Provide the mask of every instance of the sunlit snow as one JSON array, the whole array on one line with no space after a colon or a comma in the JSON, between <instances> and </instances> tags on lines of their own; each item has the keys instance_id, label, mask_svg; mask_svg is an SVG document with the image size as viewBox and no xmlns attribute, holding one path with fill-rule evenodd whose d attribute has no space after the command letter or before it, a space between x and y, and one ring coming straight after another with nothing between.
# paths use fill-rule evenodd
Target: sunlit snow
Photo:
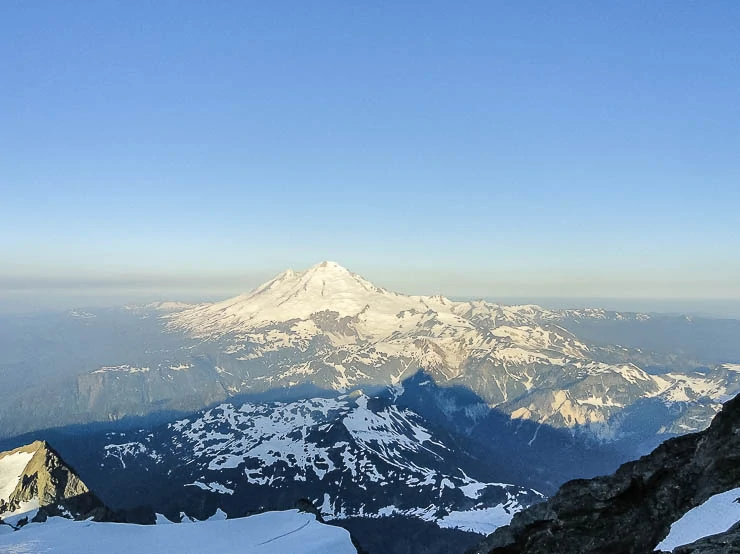
<instances>
[{"instance_id":1,"label":"sunlit snow","mask_svg":"<svg viewBox=\"0 0 740 554\"><path fill-rule=\"evenodd\" d=\"M39 552L52 552L56 554L79 554L83 552L104 552L108 554L121 554L165 552L176 552L180 554L200 554L205 551L221 554L281 554L285 553L298 554L352 554L356 553L348 532L344 529L319 523L313 515L292 511L270 512L245 518L226 520L216 518L212 520L187 524L157 525L142 525L72 521L62 518L52 518L44 523L27 525L19 531L0 534L0 551L16 554L27 554Z\"/></svg>"},{"instance_id":2,"label":"sunlit snow","mask_svg":"<svg viewBox=\"0 0 740 554\"><path fill-rule=\"evenodd\" d=\"M521 509L519 506L513 507L507 507L503 505L493 507L464 511L453 511L436 522L441 528L457 528L465 531L476 532L482 534L490 534L499 527L509 524L515 512Z\"/></svg>"},{"instance_id":3,"label":"sunlit snow","mask_svg":"<svg viewBox=\"0 0 740 554\"><path fill-rule=\"evenodd\" d=\"M0 499L7 501L16 487L23 472L33 456L35 452L16 452L0 458Z\"/></svg>"}]
</instances>

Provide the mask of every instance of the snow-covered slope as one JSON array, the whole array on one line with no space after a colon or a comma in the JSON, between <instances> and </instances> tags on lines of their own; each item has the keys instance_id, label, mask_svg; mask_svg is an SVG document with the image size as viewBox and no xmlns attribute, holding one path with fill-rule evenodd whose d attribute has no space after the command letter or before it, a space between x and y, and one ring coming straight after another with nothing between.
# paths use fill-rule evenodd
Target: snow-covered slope
<instances>
[{"instance_id":1,"label":"snow-covered slope","mask_svg":"<svg viewBox=\"0 0 740 554\"><path fill-rule=\"evenodd\" d=\"M348 532L341 528L319 523L313 515L293 511L269 512L245 518L205 521L166 525L142 525L70 521L62 518L52 518L43 524L31 523L18 532L0 532L0 552L27 553L47 552L57 554L79 554L85 552L105 552L111 554L170 552L181 554L201 554L206 551L222 554L241 554L247 552L251 554L324 554L329 552L339 554L356 554Z\"/></svg>"},{"instance_id":2,"label":"snow-covered slope","mask_svg":"<svg viewBox=\"0 0 740 554\"><path fill-rule=\"evenodd\" d=\"M740 487L712 496L703 503L687 512L677 521L672 524L668 536L657 546L655 550L671 551L680 546L692 543L702 538L724 532L740 521Z\"/></svg>"},{"instance_id":3,"label":"snow-covered slope","mask_svg":"<svg viewBox=\"0 0 740 554\"><path fill-rule=\"evenodd\" d=\"M28 463L34 455L34 451L24 452L26 451L17 451L0 455L0 500L8 501L12 492L17 486L21 476Z\"/></svg>"},{"instance_id":4,"label":"snow-covered slope","mask_svg":"<svg viewBox=\"0 0 740 554\"><path fill-rule=\"evenodd\" d=\"M468 475L478 469L467 456L427 427L423 419L411 410L399 408L384 398L369 398L363 394L333 398L317 398L287 403L241 404L226 403L197 415L150 431L109 434L108 441L93 457L101 459L100 471L115 481L137 480L141 475L155 483L166 468L167 484L155 509L170 513L205 504L192 498L207 497L231 515L273 507L292 506L299 497L308 498L320 511L325 519L409 517L435 523L442 528L460 528L483 534L542 496L530 489L497 482L480 481ZM209 514L189 513L200 518ZM496 512L496 518L482 517Z\"/></svg>"},{"instance_id":5,"label":"snow-covered slope","mask_svg":"<svg viewBox=\"0 0 740 554\"><path fill-rule=\"evenodd\" d=\"M37 450L30 448L0 454L0 519L12 525L21 518L38 509L39 505L37 498L11 506L11 497L21 483L21 478Z\"/></svg>"},{"instance_id":6,"label":"snow-covered slope","mask_svg":"<svg viewBox=\"0 0 740 554\"><path fill-rule=\"evenodd\" d=\"M361 277L332 262L324 262L304 272L286 271L249 293L212 305L194 308L176 318L178 326L190 329L194 333L201 335L230 332L240 328L245 330L265 322L280 322L296 319L309 319L311 315L325 311L335 312L340 317L355 317L363 313L362 323L373 337L395 329L394 321L386 319L404 310L429 310L428 302L437 307L443 299L433 300L428 298L399 295L375 286Z\"/></svg>"}]
</instances>

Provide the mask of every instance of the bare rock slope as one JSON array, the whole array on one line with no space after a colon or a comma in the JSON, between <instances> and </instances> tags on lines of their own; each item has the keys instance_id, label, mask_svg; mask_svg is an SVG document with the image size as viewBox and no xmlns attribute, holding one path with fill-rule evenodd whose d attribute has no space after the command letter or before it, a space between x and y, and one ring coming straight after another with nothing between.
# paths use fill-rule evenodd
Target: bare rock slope
<instances>
[{"instance_id":1,"label":"bare rock slope","mask_svg":"<svg viewBox=\"0 0 740 554\"><path fill-rule=\"evenodd\" d=\"M672 524L691 509L701 505L711 496L740 487L740 395L725 404L707 430L668 440L648 455L623 465L613 475L586 480L575 480L567 483L548 501L531 507L515 515L510 525L498 529L471 552L491 554L546 553L574 554L641 553L652 552L668 534ZM675 554L740 552L740 535L737 525L727 531L675 549Z\"/></svg>"}]
</instances>

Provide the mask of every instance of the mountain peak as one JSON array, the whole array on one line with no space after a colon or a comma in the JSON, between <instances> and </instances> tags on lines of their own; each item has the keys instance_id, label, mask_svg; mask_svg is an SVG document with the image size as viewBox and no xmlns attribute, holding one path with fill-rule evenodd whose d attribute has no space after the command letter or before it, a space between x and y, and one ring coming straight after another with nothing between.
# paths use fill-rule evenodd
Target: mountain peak
<instances>
[{"instance_id":1,"label":"mountain peak","mask_svg":"<svg viewBox=\"0 0 740 554\"><path fill-rule=\"evenodd\" d=\"M87 487L78 476L45 441L36 441L30 444L0 454L0 520L12 527L21 526L32 517L34 521L43 521L47 516L57 515L83 519L89 517L101 518L108 513L104 505Z\"/></svg>"},{"instance_id":2,"label":"mountain peak","mask_svg":"<svg viewBox=\"0 0 740 554\"><path fill-rule=\"evenodd\" d=\"M273 296L276 304L281 305L291 299L297 299L311 297L324 298L323 304L332 298L334 293L339 293L345 296L350 295L364 295L368 293L388 293L383 289L377 287L365 279L335 262L325 261L311 267L305 271L299 272L289 269L281 273L271 280L251 292L240 296L239 298L252 300L258 296Z\"/></svg>"},{"instance_id":3,"label":"mountain peak","mask_svg":"<svg viewBox=\"0 0 740 554\"><path fill-rule=\"evenodd\" d=\"M376 330L392 326L397 329L397 315L405 310L417 312L428 312L430 305L437 306L443 304L438 298L414 297L394 293L375 285L361 276L332 261L324 261L301 272L288 269L252 291L218 303L182 311L172 317L174 326L201 333L220 333L242 328L249 328L269 322L283 322L310 319L317 313L332 312L342 317L373 319L373 313L379 318L371 327Z\"/></svg>"},{"instance_id":4,"label":"mountain peak","mask_svg":"<svg viewBox=\"0 0 740 554\"><path fill-rule=\"evenodd\" d=\"M327 271L341 271L339 272L351 273L347 269L338 263L333 261L322 261L322 262L311 267L308 271L324 270Z\"/></svg>"},{"instance_id":5,"label":"mountain peak","mask_svg":"<svg viewBox=\"0 0 740 554\"><path fill-rule=\"evenodd\" d=\"M293 271L293 275L300 275L312 279L331 279L357 278L360 277L349 270L336 262L330 261L323 261L298 274Z\"/></svg>"},{"instance_id":6,"label":"mountain peak","mask_svg":"<svg viewBox=\"0 0 740 554\"><path fill-rule=\"evenodd\" d=\"M259 292L273 287L277 283L283 283L298 279L308 280L319 279L333 279L349 277L359 277L338 263L331 261L323 261L303 271L296 271L290 268L282 272L269 281L258 287L253 291L244 294L243 297L249 296L256 292Z\"/></svg>"}]
</instances>

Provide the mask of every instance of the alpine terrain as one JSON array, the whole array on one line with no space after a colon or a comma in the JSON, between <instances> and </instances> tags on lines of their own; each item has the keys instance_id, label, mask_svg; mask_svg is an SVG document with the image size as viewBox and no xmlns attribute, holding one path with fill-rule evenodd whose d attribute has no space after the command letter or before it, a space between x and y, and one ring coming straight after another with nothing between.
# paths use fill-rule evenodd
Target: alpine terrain
<instances>
[{"instance_id":1,"label":"alpine terrain","mask_svg":"<svg viewBox=\"0 0 740 554\"><path fill-rule=\"evenodd\" d=\"M727 402L706 431L668 440L648 455L623 465L612 475L567 483L550 499L517 514L510 525L500 528L470 552L491 554L542 553L582 554L611 552L618 553L644 553L656 550L678 554L722 554L740 552L740 410L740 396Z\"/></svg>"},{"instance_id":2,"label":"alpine terrain","mask_svg":"<svg viewBox=\"0 0 740 554\"><path fill-rule=\"evenodd\" d=\"M36 439L50 440L80 472L105 505L117 514L156 513L170 521L237 519L263 512L292 510L299 503L323 521L349 530L361 548L373 553L459 552L474 545L530 505L538 505L568 480L613 472L619 464L648 452L666 439L704 430L725 401L740 392L740 356L735 352L737 327L731 322L595 310L550 310L534 305L511 306L481 301L454 301L441 296L409 296L388 291L330 261L301 272L288 270L250 292L220 302L197 304L166 302L110 310L81 309L46 320L25 320L5 332L7 367L27 372L32 385L8 381L12 393L0 407L4 443L9 449ZM701 346L707 329L724 339L709 356ZM41 354L28 329L34 329L48 349ZM666 330L682 336L680 346L665 339ZM22 495L15 494L11 510L17 510ZM82 354L73 344L91 344ZM53 378L43 367L56 367Z\"/></svg>"},{"instance_id":3,"label":"alpine terrain","mask_svg":"<svg viewBox=\"0 0 740 554\"><path fill-rule=\"evenodd\" d=\"M15 530L31 522L42 522L51 516L60 516L77 519L103 519L111 517L111 513L88 488L74 471L68 467L56 452L44 442L36 442L0 454L0 526Z\"/></svg>"},{"instance_id":4,"label":"alpine terrain","mask_svg":"<svg viewBox=\"0 0 740 554\"><path fill-rule=\"evenodd\" d=\"M330 551L347 554L356 552L348 533L341 529L324 525L312 514L297 511L270 512L247 518L226 520L225 513L218 511L205 521L193 521L182 515L171 520L143 509L127 512L113 512L100 501L50 446L43 442L36 442L0 454L0 551L19 553L51 552L67 554L105 550L118 553L168 551L202 553L204 544L219 552L243 552L245 548L256 554L269 554L288 551L303 554L317 554ZM128 522L137 515L145 525ZM183 525L171 525L175 521Z\"/></svg>"},{"instance_id":5,"label":"alpine terrain","mask_svg":"<svg viewBox=\"0 0 740 554\"><path fill-rule=\"evenodd\" d=\"M604 442L617 442L646 451L668 436L704 429L725 399L740 391L740 355L731 347L715 348L721 359L704 359L688 339L670 349L658 344L656 351L607 343L609 334L624 337L624 324L635 334L641 331L647 344L656 345L650 338L666 332L666 321L655 316L588 310L549 310L533 305L508 306L480 301L455 302L441 296L406 296L382 289L333 262L324 262L303 272L287 270L251 292L221 302L191 306L174 302L128 308L126 315L77 311L69 315L70 326L83 336L101 333L100 328L110 327L113 337L97 339L115 352L123 342L127 350L110 355L106 364L104 352L73 363L66 361L66 343L52 356L57 368L70 366L68 378L40 378L0 406L5 436L66 424L119 420L128 416L196 410L238 394L252 395L302 387L337 393L366 388L394 386L423 368L439 386L463 388L477 394L482 404L514 418L563 429ZM686 326L701 330L702 322L669 321L669 328L686 332ZM729 321L726 336L730 344L740 335L740 328ZM21 339L10 339L8 350L13 353ZM592 341L577 336L579 331L601 340ZM647 424L644 414L650 412L652 425Z\"/></svg>"}]
</instances>

